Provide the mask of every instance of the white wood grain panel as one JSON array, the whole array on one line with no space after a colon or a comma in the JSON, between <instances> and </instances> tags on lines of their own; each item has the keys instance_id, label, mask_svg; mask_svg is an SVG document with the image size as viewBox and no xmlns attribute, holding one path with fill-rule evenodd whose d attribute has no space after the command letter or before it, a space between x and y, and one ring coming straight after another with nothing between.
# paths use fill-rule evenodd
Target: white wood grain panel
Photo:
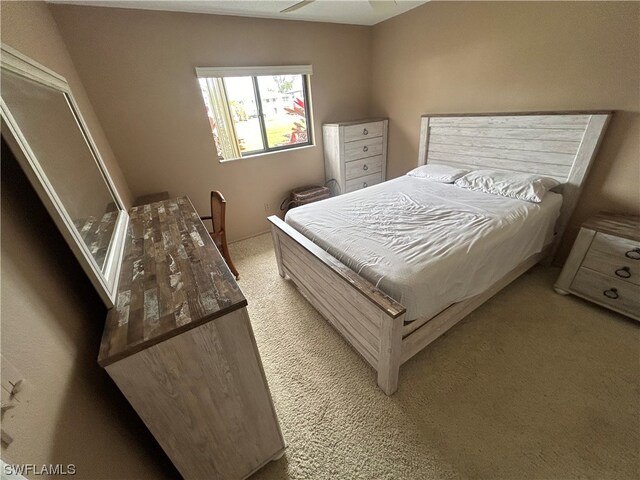
<instances>
[{"instance_id":1,"label":"white wood grain panel","mask_svg":"<svg viewBox=\"0 0 640 480\"><path fill-rule=\"evenodd\" d=\"M635 261L640 263L640 259L636 259L640 256L640 243L635 241L599 232L598 232L591 247L592 249L614 255L630 261Z\"/></svg>"},{"instance_id":2,"label":"white wood grain panel","mask_svg":"<svg viewBox=\"0 0 640 480\"><path fill-rule=\"evenodd\" d=\"M298 289L303 295L325 319L329 320L330 324L356 349L369 364L375 368L377 359L372 347L362 336L359 330L355 328L350 324L348 319L343 316L338 306L326 301L328 298L322 290L315 289L313 284L309 281L309 277L299 268L293 265L288 264L286 268L287 273Z\"/></svg>"},{"instance_id":3,"label":"white wood grain panel","mask_svg":"<svg viewBox=\"0 0 640 480\"><path fill-rule=\"evenodd\" d=\"M591 245L596 234L594 230L582 228L580 230L559 277L554 286L555 292L565 295L569 293L569 288Z\"/></svg>"},{"instance_id":4,"label":"white wood grain panel","mask_svg":"<svg viewBox=\"0 0 640 480\"><path fill-rule=\"evenodd\" d=\"M345 289L340 287L337 282L329 287L333 295L342 299L342 304L350 304L350 310L360 312L362 319L356 319L360 321L367 318L366 322L362 321L362 326L370 332L371 336L367 336L367 338L377 338L379 331L379 323L375 313L380 309L359 294L355 289ZM288 254L295 256L297 261L302 263L309 272L314 274L317 278L324 278L335 274L327 267L312 261L307 254L306 250L288 237L281 236L281 248L286 249ZM377 348L376 342L372 342L374 349Z\"/></svg>"},{"instance_id":5,"label":"white wood grain panel","mask_svg":"<svg viewBox=\"0 0 640 480\"><path fill-rule=\"evenodd\" d=\"M337 126L330 126L324 125L323 130L324 156L325 164L325 175L326 181L334 180L339 187L344 183L344 175L342 171L343 167L340 161L341 155L341 147L344 143L340 141L340 133L341 127Z\"/></svg>"},{"instance_id":6,"label":"white wood grain panel","mask_svg":"<svg viewBox=\"0 0 640 480\"><path fill-rule=\"evenodd\" d=\"M357 311L352 304L346 303L343 296L336 296L334 290L325 288L328 284L319 281L315 272L307 270L308 264L300 261L297 257L288 257L290 250L284 245L283 250L286 260L286 269L287 273L305 297L324 317L329 319L331 323L342 335L346 337L371 365L375 367L377 360L377 337L373 343L360 322L354 322Z\"/></svg>"},{"instance_id":7,"label":"white wood grain panel","mask_svg":"<svg viewBox=\"0 0 640 480\"><path fill-rule=\"evenodd\" d=\"M524 128L529 129L536 128L569 129L584 130L588 123L590 115L523 115L511 116L507 115L491 116L432 117L430 121L431 126L450 126L508 128Z\"/></svg>"},{"instance_id":8,"label":"white wood grain panel","mask_svg":"<svg viewBox=\"0 0 640 480\"><path fill-rule=\"evenodd\" d=\"M381 172L382 166L382 157L380 154L379 156L366 158L346 163L346 180L350 180L361 177Z\"/></svg>"},{"instance_id":9,"label":"white wood grain panel","mask_svg":"<svg viewBox=\"0 0 640 480\"><path fill-rule=\"evenodd\" d=\"M538 174L554 178L558 180L562 183L567 177L570 171L570 166L553 165L528 164L525 162L518 162L510 160L479 157L475 158L458 156L459 155L436 152L429 152L429 164L443 164L458 167L466 167L473 170L486 169L494 169L512 171L516 172Z\"/></svg>"},{"instance_id":10,"label":"white wood grain panel","mask_svg":"<svg viewBox=\"0 0 640 480\"><path fill-rule=\"evenodd\" d=\"M188 479L242 479L283 450L284 445L254 340L246 309L242 308L107 366L106 369L184 477Z\"/></svg>"},{"instance_id":11,"label":"white wood grain panel","mask_svg":"<svg viewBox=\"0 0 640 480\"><path fill-rule=\"evenodd\" d=\"M437 127L431 126L430 130L431 134L446 136L454 136L478 138L512 139L517 140L535 140L558 141L580 142L583 136L584 131L573 129L553 129L493 128L489 127L479 128L443 126Z\"/></svg>"},{"instance_id":12,"label":"white wood grain panel","mask_svg":"<svg viewBox=\"0 0 640 480\"><path fill-rule=\"evenodd\" d=\"M640 261L630 259L620 255L615 255L596 250L591 248L584 259L582 266L606 275L626 281L640 286Z\"/></svg>"},{"instance_id":13,"label":"white wood grain panel","mask_svg":"<svg viewBox=\"0 0 640 480\"><path fill-rule=\"evenodd\" d=\"M571 285L571 292L579 295L605 306L630 315L637 319L640 317L640 287L625 281L607 276L584 267L581 267Z\"/></svg>"},{"instance_id":14,"label":"white wood grain panel","mask_svg":"<svg viewBox=\"0 0 640 480\"><path fill-rule=\"evenodd\" d=\"M382 177L380 173L364 176L356 179L348 180L346 183L346 192L350 192L354 191L374 185L382 182Z\"/></svg>"},{"instance_id":15,"label":"white wood grain panel","mask_svg":"<svg viewBox=\"0 0 640 480\"><path fill-rule=\"evenodd\" d=\"M348 322L344 321L341 316L336 314L328 308L329 304L325 302L321 292L316 292L311 289L305 281L305 277L298 272L292 273L287 265L286 270L298 289L305 298L348 342L371 366L375 368L377 361L370 349L366 344L359 339L357 334L354 334L354 329L350 328Z\"/></svg>"},{"instance_id":16,"label":"white wood grain panel","mask_svg":"<svg viewBox=\"0 0 640 480\"><path fill-rule=\"evenodd\" d=\"M395 319L387 318L381 318L381 328L379 354L379 360L376 367L377 371L377 382L379 387L388 395L393 394L397 389L402 353L402 330L404 315Z\"/></svg>"},{"instance_id":17,"label":"white wood grain panel","mask_svg":"<svg viewBox=\"0 0 640 480\"><path fill-rule=\"evenodd\" d=\"M560 215L556 223L557 241L551 256L554 256L567 225L575 209L584 185L584 181L589 172L602 140L612 114L595 114L590 117L584 132L583 138L576 154L576 157L568 177L562 189L563 199Z\"/></svg>"},{"instance_id":18,"label":"white wood grain panel","mask_svg":"<svg viewBox=\"0 0 640 480\"><path fill-rule=\"evenodd\" d=\"M344 141L349 142L377 137L381 137L383 135L384 125L384 121L377 121L375 122L365 123L347 126L344 127Z\"/></svg>"},{"instance_id":19,"label":"white wood grain panel","mask_svg":"<svg viewBox=\"0 0 640 480\"><path fill-rule=\"evenodd\" d=\"M496 159L502 159L528 163L571 166L575 157L575 153L542 152L530 149L530 144L523 145L521 142L521 149L517 150L515 149L495 148L478 145L468 146L464 146L448 144L435 144L431 136L429 146L429 156L432 153L445 153L474 158L481 157Z\"/></svg>"},{"instance_id":20,"label":"white wood grain panel","mask_svg":"<svg viewBox=\"0 0 640 480\"><path fill-rule=\"evenodd\" d=\"M418 166L425 165L427 162L427 155L429 144L430 131L433 129L430 126L430 117L422 117L421 120L419 146L418 162Z\"/></svg>"},{"instance_id":21,"label":"white wood grain panel","mask_svg":"<svg viewBox=\"0 0 640 480\"><path fill-rule=\"evenodd\" d=\"M271 232L275 255L276 259L276 263L279 275L284 278L284 272L282 268L282 263L281 252L280 241L278 240L277 233L276 229L272 227Z\"/></svg>"},{"instance_id":22,"label":"white wood grain panel","mask_svg":"<svg viewBox=\"0 0 640 480\"><path fill-rule=\"evenodd\" d=\"M438 133L439 129L432 129L430 133L430 144L436 145L437 144L473 147L486 147L498 149L502 151L507 150L520 150L541 152L564 153L570 154L572 160L580 144L579 139L575 141L543 140L534 140L528 141L524 146L521 139L485 137L454 135L444 135Z\"/></svg>"},{"instance_id":23,"label":"white wood grain panel","mask_svg":"<svg viewBox=\"0 0 640 480\"><path fill-rule=\"evenodd\" d=\"M376 355L378 346L377 341L379 334L379 327L367 319L363 312L374 313L372 309L348 290L339 288L339 284L329 285L321 285L315 279L330 274L327 270L310 261L302 251L297 251L296 246L289 242L284 242L282 248L284 253L294 266L288 269L298 276L303 275L305 283L312 291L320 292L334 299L336 303L332 303L326 307L332 311L336 304L344 305L348 303L349 307L341 314L350 324L356 326L357 334L370 349L372 355ZM340 311L335 311L335 316L340 315Z\"/></svg>"},{"instance_id":24,"label":"white wood grain panel","mask_svg":"<svg viewBox=\"0 0 640 480\"><path fill-rule=\"evenodd\" d=\"M352 142L345 143L344 157L347 162L358 159L368 157L379 155L383 152L383 137L377 137L375 138L369 138Z\"/></svg>"},{"instance_id":25,"label":"white wood grain panel","mask_svg":"<svg viewBox=\"0 0 640 480\"><path fill-rule=\"evenodd\" d=\"M381 175L382 181L386 181L387 163L387 159L388 137L388 120L385 119L383 122L383 139L382 156L383 156L382 160Z\"/></svg>"}]
</instances>

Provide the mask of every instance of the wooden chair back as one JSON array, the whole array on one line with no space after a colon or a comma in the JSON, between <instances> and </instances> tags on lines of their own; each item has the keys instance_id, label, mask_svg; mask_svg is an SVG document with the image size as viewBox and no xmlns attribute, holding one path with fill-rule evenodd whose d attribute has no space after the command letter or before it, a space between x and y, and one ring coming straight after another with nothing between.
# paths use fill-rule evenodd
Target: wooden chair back
<instances>
[{"instance_id":1,"label":"wooden chair back","mask_svg":"<svg viewBox=\"0 0 640 480\"><path fill-rule=\"evenodd\" d=\"M210 200L211 204L211 210L212 232L215 237L219 236L225 229L225 223L226 201L223 195L218 191L212 191Z\"/></svg>"},{"instance_id":2,"label":"wooden chair back","mask_svg":"<svg viewBox=\"0 0 640 480\"><path fill-rule=\"evenodd\" d=\"M238 280L239 278L239 274L231 259L227 243L225 229L226 200L222 194L218 191L211 191L210 201L211 205L211 216L201 217L202 220L210 220L212 224L212 230L209 234L216 245L220 250L229 268Z\"/></svg>"}]
</instances>

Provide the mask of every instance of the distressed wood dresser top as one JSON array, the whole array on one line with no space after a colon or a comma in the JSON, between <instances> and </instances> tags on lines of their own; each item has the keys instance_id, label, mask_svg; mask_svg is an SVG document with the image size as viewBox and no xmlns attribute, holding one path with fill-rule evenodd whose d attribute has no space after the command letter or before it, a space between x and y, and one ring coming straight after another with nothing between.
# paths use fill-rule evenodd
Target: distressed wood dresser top
<instances>
[{"instance_id":1,"label":"distressed wood dresser top","mask_svg":"<svg viewBox=\"0 0 640 480\"><path fill-rule=\"evenodd\" d=\"M620 237L635 241L640 241L640 216L628 214L601 212L582 223L582 227Z\"/></svg>"},{"instance_id":2,"label":"distressed wood dresser top","mask_svg":"<svg viewBox=\"0 0 640 480\"><path fill-rule=\"evenodd\" d=\"M102 339L98 361L105 366L216 318L247 305L245 298L187 196L131 208L129 212L130 218L115 307L109 311Z\"/></svg>"}]
</instances>

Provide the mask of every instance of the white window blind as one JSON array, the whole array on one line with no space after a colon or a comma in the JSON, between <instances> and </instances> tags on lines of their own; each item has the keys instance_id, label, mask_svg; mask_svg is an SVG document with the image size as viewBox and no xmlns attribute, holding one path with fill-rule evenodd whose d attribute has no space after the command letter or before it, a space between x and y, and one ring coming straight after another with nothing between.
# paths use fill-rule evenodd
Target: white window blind
<instances>
[{"instance_id":1,"label":"white window blind","mask_svg":"<svg viewBox=\"0 0 640 480\"><path fill-rule=\"evenodd\" d=\"M287 66L258 66L236 67L196 67L196 73L198 78L214 78L229 77L252 76L277 75L293 75L297 74L308 75L312 75L312 65L289 65Z\"/></svg>"}]
</instances>

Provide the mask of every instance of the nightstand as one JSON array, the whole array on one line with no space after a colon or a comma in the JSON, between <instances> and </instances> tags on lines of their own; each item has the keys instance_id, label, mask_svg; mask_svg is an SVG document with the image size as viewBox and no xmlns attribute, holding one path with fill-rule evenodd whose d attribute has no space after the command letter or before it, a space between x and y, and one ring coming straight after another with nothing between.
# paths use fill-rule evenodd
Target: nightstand
<instances>
[{"instance_id":1,"label":"nightstand","mask_svg":"<svg viewBox=\"0 0 640 480\"><path fill-rule=\"evenodd\" d=\"M556 292L564 295L573 294L640 321L640 217L630 215L607 213L600 213L583 224L561 273L554 287Z\"/></svg>"}]
</instances>

